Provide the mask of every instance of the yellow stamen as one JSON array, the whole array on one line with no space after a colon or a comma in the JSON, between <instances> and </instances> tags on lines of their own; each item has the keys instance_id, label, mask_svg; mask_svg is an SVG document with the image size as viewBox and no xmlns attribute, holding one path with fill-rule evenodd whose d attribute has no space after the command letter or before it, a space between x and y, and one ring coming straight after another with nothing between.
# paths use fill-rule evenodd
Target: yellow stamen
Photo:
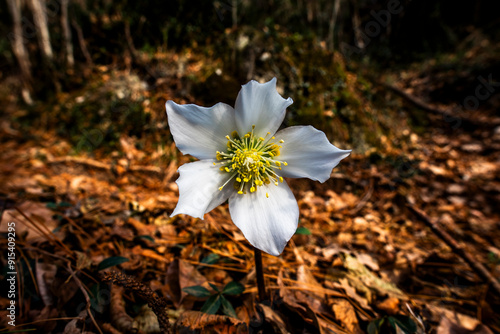
<instances>
[{"instance_id":1,"label":"yellow stamen","mask_svg":"<svg viewBox=\"0 0 500 334\"><path fill-rule=\"evenodd\" d=\"M272 182L276 185L284 181L282 177L276 174L275 170L281 170L283 166L287 166L287 162L276 160L276 157L280 155L281 146L271 142L276 138L268 132L264 137L258 137L254 135L255 125L253 125L251 131L241 137L236 130L229 135L225 136L227 140L227 150L223 152L216 151L216 159L221 161L213 165L222 165L219 169L221 172L230 173L231 177L218 190L222 190L228 182L234 179L233 185L238 194L243 194L256 192L260 186L267 185ZM279 143L285 142L280 139ZM265 197L269 197L268 192Z\"/></svg>"}]
</instances>

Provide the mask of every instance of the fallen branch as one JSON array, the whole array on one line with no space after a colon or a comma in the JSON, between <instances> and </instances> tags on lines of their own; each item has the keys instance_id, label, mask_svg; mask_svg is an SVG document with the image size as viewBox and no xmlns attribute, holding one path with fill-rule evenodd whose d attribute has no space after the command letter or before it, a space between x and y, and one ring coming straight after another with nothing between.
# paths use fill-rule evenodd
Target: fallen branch
<instances>
[{"instance_id":1,"label":"fallen branch","mask_svg":"<svg viewBox=\"0 0 500 334\"><path fill-rule=\"evenodd\" d=\"M407 93L401 89L391 85L385 84L383 85L388 88L400 96L404 98L420 109L445 116L453 117L452 113L446 110L442 110L434 107L421 100L414 96Z\"/></svg>"},{"instance_id":2,"label":"fallen branch","mask_svg":"<svg viewBox=\"0 0 500 334\"><path fill-rule=\"evenodd\" d=\"M127 170L127 171L134 172L142 173L146 174L150 174L160 177L163 175L163 172L161 168L154 166L129 166Z\"/></svg>"},{"instance_id":3,"label":"fallen branch","mask_svg":"<svg viewBox=\"0 0 500 334\"><path fill-rule=\"evenodd\" d=\"M50 164L73 163L96 169L102 170L109 171L111 170L111 166L101 162L91 159L82 158L67 156L64 157L56 158L52 160L49 161L49 165Z\"/></svg>"},{"instance_id":4,"label":"fallen branch","mask_svg":"<svg viewBox=\"0 0 500 334\"><path fill-rule=\"evenodd\" d=\"M486 126L493 127L500 124L500 122L498 119L494 119L487 122L480 121L466 116L462 114L454 113L450 111L437 108L430 105L414 96L407 93L401 89L391 85L383 84L383 85L397 94L407 100L418 108L441 116L448 122L454 122L455 120L459 120L467 124L478 127L482 127Z\"/></svg>"},{"instance_id":5,"label":"fallen branch","mask_svg":"<svg viewBox=\"0 0 500 334\"><path fill-rule=\"evenodd\" d=\"M424 222L431 228L434 233L438 236L473 269L479 276L490 284L498 294L500 297L500 284L494 276L478 261L459 244L458 244L456 240L444 230L440 227L438 223L421 210L411 205L408 205L408 208L420 218Z\"/></svg>"},{"instance_id":6,"label":"fallen branch","mask_svg":"<svg viewBox=\"0 0 500 334\"><path fill-rule=\"evenodd\" d=\"M65 156L66 157L55 158L49 161L49 164L66 164L71 163L83 166L90 168L104 171L109 172L116 172L115 167L101 162L93 159ZM132 166L125 167L125 172L137 173L141 173L153 175L160 178L164 175L163 171L160 167L152 166Z\"/></svg>"}]
</instances>

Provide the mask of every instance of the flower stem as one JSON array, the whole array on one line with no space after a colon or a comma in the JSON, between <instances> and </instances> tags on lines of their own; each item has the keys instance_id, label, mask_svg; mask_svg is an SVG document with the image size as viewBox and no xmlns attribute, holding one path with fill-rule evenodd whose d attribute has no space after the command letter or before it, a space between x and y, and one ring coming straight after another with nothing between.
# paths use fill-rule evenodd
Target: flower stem
<instances>
[{"instance_id":1,"label":"flower stem","mask_svg":"<svg viewBox=\"0 0 500 334\"><path fill-rule=\"evenodd\" d=\"M255 262L256 270L257 281L258 291L258 298L259 302L262 302L268 299L267 292L266 292L264 279L262 261L262 255L261 250L258 249L254 247Z\"/></svg>"}]
</instances>

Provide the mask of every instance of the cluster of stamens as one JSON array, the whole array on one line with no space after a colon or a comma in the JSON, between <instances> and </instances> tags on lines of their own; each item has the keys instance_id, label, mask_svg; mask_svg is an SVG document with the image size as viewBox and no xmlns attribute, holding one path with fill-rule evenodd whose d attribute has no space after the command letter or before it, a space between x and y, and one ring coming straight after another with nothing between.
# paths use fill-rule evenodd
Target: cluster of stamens
<instances>
[{"instance_id":1,"label":"cluster of stamens","mask_svg":"<svg viewBox=\"0 0 500 334\"><path fill-rule=\"evenodd\" d=\"M223 152L216 151L216 158L219 162L213 164L220 165L220 170L231 174L230 178L218 189L221 190L232 181L234 180L234 187L238 192L238 194L244 194L248 191L252 193L256 191L258 187L273 182L276 186L279 182L283 182L283 178L275 172L276 169L281 170L283 166L287 166L287 162L274 159L279 156L282 146L276 144L272 141L276 138L268 132L265 137L258 137L254 136L254 130L255 126L252 126L252 131L240 137L237 131L234 131L231 136L227 135L227 150ZM279 143L285 142L280 139ZM265 196L269 197L268 192Z\"/></svg>"}]
</instances>

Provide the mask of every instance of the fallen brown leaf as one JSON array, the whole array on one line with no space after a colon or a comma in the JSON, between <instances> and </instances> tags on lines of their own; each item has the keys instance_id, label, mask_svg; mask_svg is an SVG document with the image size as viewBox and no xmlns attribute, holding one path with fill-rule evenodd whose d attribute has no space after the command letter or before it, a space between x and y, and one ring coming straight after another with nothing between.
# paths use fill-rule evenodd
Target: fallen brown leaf
<instances>
[{"instance_id":1,"label":"fallen brown leaf","mask_svg":"<svg viewBox=\"0 0 500 334\"><path fill-rule=\"evenodd\" d=\"M384 300L378 303L377 303L376 307L382 311L390 315L394 315L398 313L399 311L399 299L393 297L389 297Z\"/></svg>"},{"instance_id":2,"label":"fallen brown leaf","mask_svg":"<svg viewBox=\"0 0 500 334\"><path fill-rule=\"evenodd\" d=\"M335 315L335 318L343 324L344 328L355 334L361 334L363 333L359 325L359 324L354 307L345 299L335 299L332 305L332 309Z\"/></svg>"},{"instance_id":3,"label":"fallen brown leaf","mask_svg":"<svg viewBox=\"0 0 500 334\"><path fill-rule=\"evenodd\" d=\"M459 325L445 317L443 317L439 324L436 334L493 334L493 332L487 327L482 324L478 324L472 329L468 329Z\"/></svg>"},{"instance_id":4,"label":"fallen brown leaf","mask_svg":"<svg viewBox=\"0 0 500 334\"><path fill-rule=\"evenodd\" d=\"M237 319L231 317L220 315L212 315L196 311L186 311L180 315L174 326L174 331L177 333L181 333L188 332L194 334L212 333L231 334L242 334L249 333L247 325L243 322Z\"/></svg>"}]
</instances>

